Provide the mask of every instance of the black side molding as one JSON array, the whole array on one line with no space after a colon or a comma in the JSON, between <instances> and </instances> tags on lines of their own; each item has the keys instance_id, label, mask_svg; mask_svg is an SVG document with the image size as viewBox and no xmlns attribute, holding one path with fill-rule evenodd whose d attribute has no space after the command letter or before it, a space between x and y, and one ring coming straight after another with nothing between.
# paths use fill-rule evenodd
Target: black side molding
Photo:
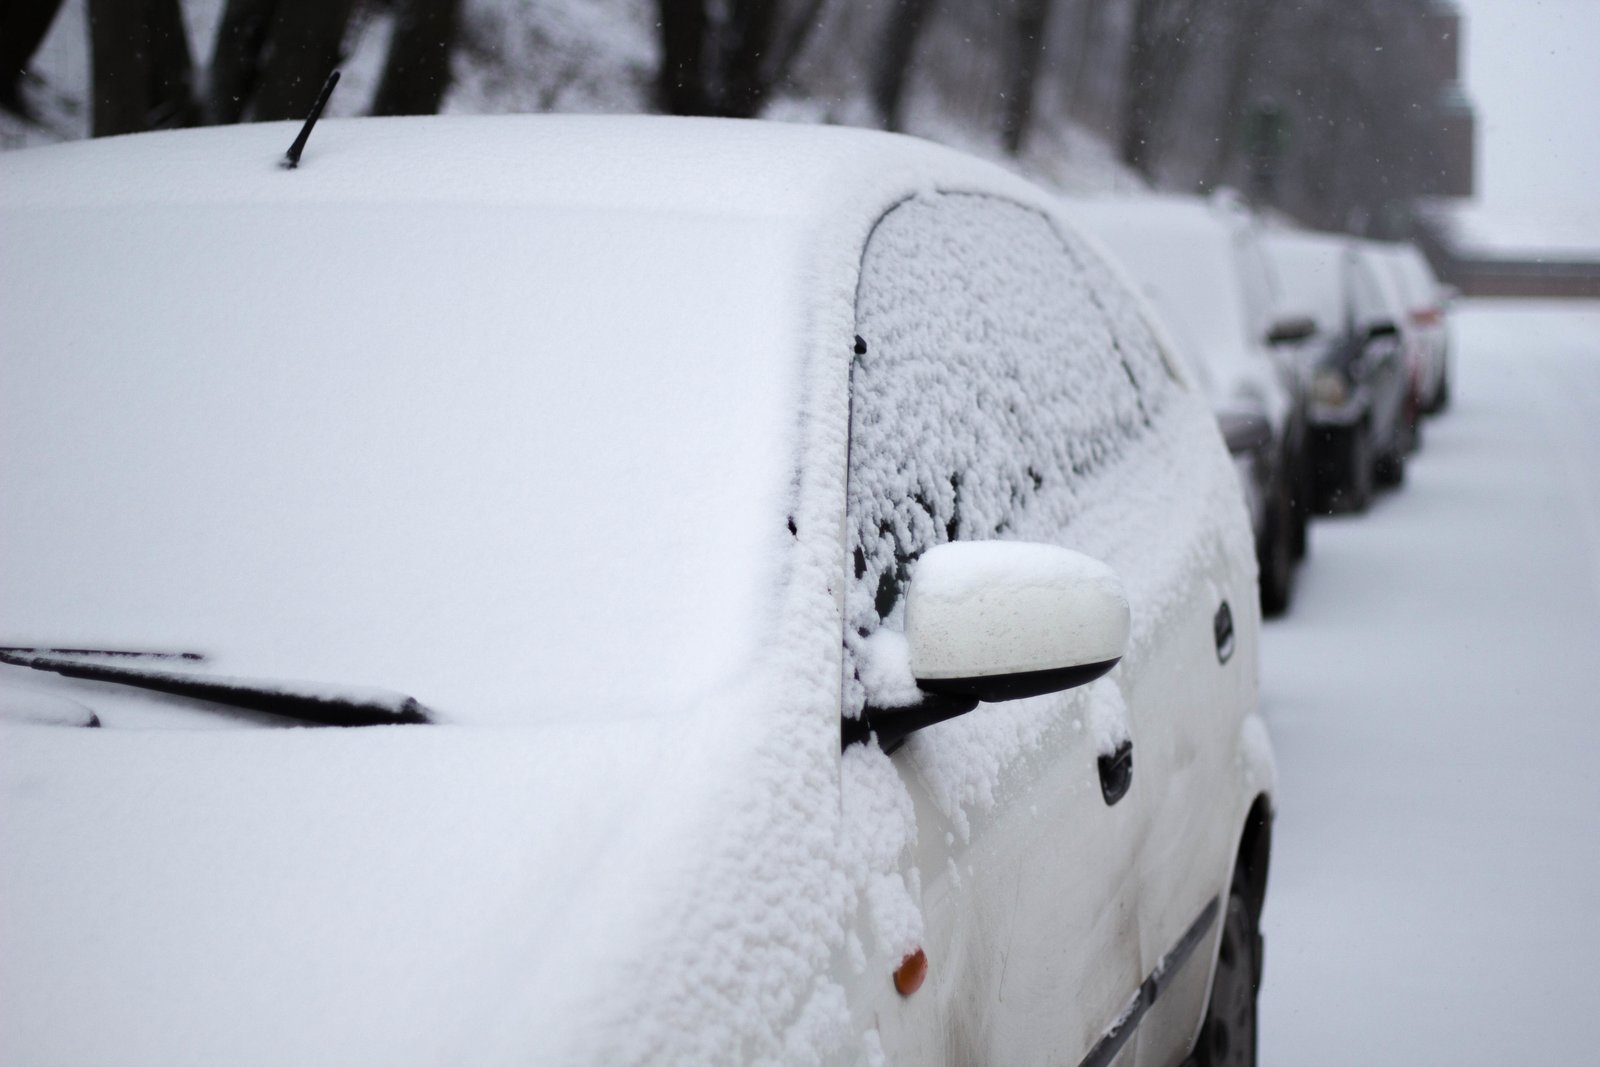
<instances>
[{"instance_id":1,"label":"black side molding","mask_svg":"<svg viewBox=\"0 0 1600 1067\"><path fill-rule=\"evenodd\" d=\"M1167 953L1144 981L1117 1020L1081 1062L1080 1067L1108 1067L1132 1035L1144 1016L1157 1000L1166 982L1184 966L1216 920L1220 910L1220 898L1213 897L1174 947Z\"/></svg>"}]
</instances>

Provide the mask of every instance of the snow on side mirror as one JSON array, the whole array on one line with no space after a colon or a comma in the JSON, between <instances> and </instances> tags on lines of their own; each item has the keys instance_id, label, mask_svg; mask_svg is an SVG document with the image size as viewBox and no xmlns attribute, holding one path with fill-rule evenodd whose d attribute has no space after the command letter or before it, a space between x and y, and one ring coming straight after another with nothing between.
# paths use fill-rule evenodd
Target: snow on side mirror
<instances>
[{"instance_id":1,"label":"snow on side mirror","mask_svg":"<svg viewBox=\"0 0 1600 1067\"><path fill-rule=\"evenodd\" d=\"M1129 606L1121 581L1107 565L1075 551L1047 544L1008 542L953 542L928 550L915 565L907 593L906 630L912 675L925 693L990 702L1023 698L1068 689L1094 680L1113 668L1125 652L1130 623Z\"/></svg>"}]
</instances>

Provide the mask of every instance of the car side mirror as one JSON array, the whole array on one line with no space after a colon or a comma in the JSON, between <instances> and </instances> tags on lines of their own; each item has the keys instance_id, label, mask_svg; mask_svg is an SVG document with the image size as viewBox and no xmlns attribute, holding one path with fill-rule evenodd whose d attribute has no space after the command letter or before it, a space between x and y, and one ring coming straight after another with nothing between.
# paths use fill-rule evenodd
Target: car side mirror
<instances>
[{"instance_id":1,"label":"car side mirror","mask_svg":"<svg viewBox=\"0 0 1600 1067\"><path fill-rule=\"evenodd\" d=\"M1075 551L1047 544L1016 542L954 542L930 548L915 564L908 587L905 626L911 673L925 699L908 708L868 709L869 724L886 751L891 751L914 731L974 709L978 703L1018 699L1066 690L1092 681L1110 671L1124 655L1129 635L1130 611L1121 581L1107 565Z\"/></svg>"},{"instance_id":2,"label":"car side mirror","mask_svg":"<svg viewBox=\"0 0 1600 1067\"><path fill-rule=\"evenodd\" d=\"M1272 426L1265 416L1256 412L1220 412L1218 416L1218 423L1230 454L1237 456L1252 453L1266 447L1272 440Z\"/></svg>"},{"instance_id":3,"label":"car side mirror","mask_svg":"<svg viewBox=\"0 0 1600 1067\"><path fill-rule=\"evenodd\" d=\"M1313 336L1317 331L1316 323L1312 318L1305 316L1293 316L1276 320L1269 329L1266 335L1267 344L1274 346L1297 343Z\"/></svg>"}]
</instances>

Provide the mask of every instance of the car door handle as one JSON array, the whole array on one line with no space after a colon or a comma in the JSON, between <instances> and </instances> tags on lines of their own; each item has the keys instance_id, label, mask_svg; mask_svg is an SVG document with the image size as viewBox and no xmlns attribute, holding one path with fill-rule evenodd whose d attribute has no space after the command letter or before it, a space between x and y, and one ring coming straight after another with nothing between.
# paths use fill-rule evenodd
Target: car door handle
<instances>
[{"instance_id":1,"label":"car door handle","mask_svg":"<svg viewBox=\"0 0 1600 1067\"><path fill-rule=\"evenodd\" d=\"M1235 630L1230 605L1224 600L1215 614L1213 624L1213 632L1219 664L1226 664L1233 654L1235 641Z\"/></svg>"},{"instance_id":2,"label":"car door handle","mask_svg":"<svg viewBox=\"0 0 1600 1067\"><path fill-rule=\"evenodd\" d=\"M1098 767L1103 798L1108 806L1114 805L1125 796L1131 785L1133 771L1132 740L1123 740L1113 752L1098 757Z\"/></svg>"}]
</instances>

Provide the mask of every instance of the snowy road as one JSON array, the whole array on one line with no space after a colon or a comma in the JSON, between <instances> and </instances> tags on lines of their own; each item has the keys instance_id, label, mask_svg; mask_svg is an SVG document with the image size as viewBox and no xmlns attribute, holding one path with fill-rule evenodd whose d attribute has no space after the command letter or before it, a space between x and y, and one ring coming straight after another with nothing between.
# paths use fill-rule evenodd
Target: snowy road
<instances>
[{"instance_id":1,"label":"snowy road","mask_svg":"<svg viewBox=\"0 0 1600 1067\"><path fill-rule=\"evenodd\" d=\"M1595 1062L1596 961L1600 959L1600 304L1466 304L1457 316L1456 405L1430 424L1403 491L1381 498L1368 516L1319 524L1291 618L1266 627L1262 698L1280 755L1281 799L1267 912L1261 1061L1271 1067Z\"/></svg>"}]
</instances>

